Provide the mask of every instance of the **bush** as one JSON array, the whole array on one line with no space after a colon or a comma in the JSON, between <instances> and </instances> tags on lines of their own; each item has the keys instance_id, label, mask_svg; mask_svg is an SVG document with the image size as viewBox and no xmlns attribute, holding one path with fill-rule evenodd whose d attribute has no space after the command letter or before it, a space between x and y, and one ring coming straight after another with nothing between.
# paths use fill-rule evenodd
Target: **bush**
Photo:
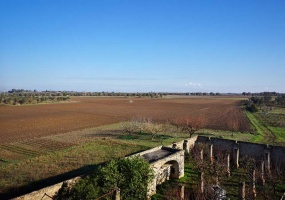
<instances>
[{"instance_id":1,"label":"bush","mask_svg":"<svg viewBox=\"0 0 285 200\"><path fill-rule=\"evenodd\" d=\"M117 160L113 160L104 167L99 167L92 175L85 179L83 179L77 183L71 193L73 199L94 199L111 191L116 186L120 188L121 194L121 199L131 200L138 199L146 199L147 187L153 177L153 173L147 161L140 157L136 157L132 158L126 158Z\"/></svg>"},{"instance_id":2,"label":"bush","mask_svg":"<svg viewBox=\"0 0 285 200\"><path fill-rule=\"evenodd\" d=\"M252 103L253 104L247 105L246 110L248 110L250 112L257 112L258 110L258 106L257 108L256 104Z\"/></svg>"}]
</instances>

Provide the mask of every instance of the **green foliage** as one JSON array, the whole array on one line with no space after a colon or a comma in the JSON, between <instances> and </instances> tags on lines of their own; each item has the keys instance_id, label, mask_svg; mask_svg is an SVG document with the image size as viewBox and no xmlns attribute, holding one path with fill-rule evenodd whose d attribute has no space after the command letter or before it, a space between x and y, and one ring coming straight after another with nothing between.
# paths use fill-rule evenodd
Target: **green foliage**
<instances>
[{"instance_id":1,"label":"green foliage","mask_svg":"<svg viewBox=\"0 0 285 200\"><path fill-rule=\"evenodd\" d=\"M85 179L83 179L76 184L76 185L73 189L72 195L72 199L93 199L99 196L100 192L97 182L97 181L96 177L89 177Z\"/></svg>"},{"instance_id":2,"label":"green foliage","mask_svg":"<svg viewBox=\"0 0 285 200\"><path fill-rule=\"evenodd\" d=\"M276 104L278 105L285 106L285 95L278 95L275 100Z\"/></svg>"},{"instance_id":3,"label":"green foliage","mask_svg":"<svg viewBox=\"0 0 285 200\"><path fill-rule=\"evenodd\" d=\"M92 175L85 179L83 179L77 184L75 186L72 193L72 199L89 199L96 198L113 190L117 186L121 191L121 198L128 200L142 199L146 199L146 195L148 183L153 179L153 173L148 163L143 158L139 157L132 158L126 158L117 160L113 160L103 167L101 167L92 174Z\"/></svg>"},{"instance_id":4,"label":"green foliage","mask_svg":"<svg viewBox=\"0 0 285 200\"><path fill-rule=\"evenodd\" d=\"M257 104L259 104L259 98L255 97L252 97L250 100L252 101L246 100L242 100L241 103L245 108L246 110L253 113L253 112L257 112L258 110Z\"/></svg>"},{"instance_id":5,"label":"green foliage","mask_svg":"<svg viewBox=\"0 0 285 200\"><path fill-rule=\"evenodd\" d=\"M15 94L11 93L13 94L6 94L8 95L1 94L0 97L0 104L17 105L29 104L46 103L57 101L66 101L70 99L70 97L69 96L59 97L55 98L54 96L35 96L34 94L26 96L20 93L21 94Z\"/></svg>"},{"instance_id":6,"label":"green foliage","mask_svg":"<svg viewBox=\"0 0 285 200\"><path fill-rule=\"evenodd\" d=\"M247 105L246 110L250 112L257 112L258 110L258 106L257 108L256 104L252 104L254 103Z\"/></svg>"}]
</instances>

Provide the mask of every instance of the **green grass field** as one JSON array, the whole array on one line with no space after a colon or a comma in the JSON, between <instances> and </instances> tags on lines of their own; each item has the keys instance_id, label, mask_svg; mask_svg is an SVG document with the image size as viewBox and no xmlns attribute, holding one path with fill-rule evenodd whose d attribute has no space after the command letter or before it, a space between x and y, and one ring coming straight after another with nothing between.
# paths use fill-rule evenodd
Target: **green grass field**
<instances>
[{"instance_id":1,"label":"green grass field","mask_svg":"<svg viewBox=\"0 0 285 200\"><path fill-rule=\"evenodd\" d=\"M267 113L260 111L256 113L245 112L253 128L255 129L256 133L252 138L251 140L252 142L263 143L285 146L285 108L277 108L270 111Z\"/></svg>"}]
</instances>

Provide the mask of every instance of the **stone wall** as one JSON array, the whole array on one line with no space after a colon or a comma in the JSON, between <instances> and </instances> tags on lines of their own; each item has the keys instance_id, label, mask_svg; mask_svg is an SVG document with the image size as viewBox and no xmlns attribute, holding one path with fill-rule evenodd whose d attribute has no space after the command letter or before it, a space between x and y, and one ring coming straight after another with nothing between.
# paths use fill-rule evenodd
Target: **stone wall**
<instances>
[{"instance_id":1,"label":"stone wall","mask_svg":"<svg viewBox=\"0 0 285 200\"><path fill-rule=\"evenodd\" d=\"M186 139L175 143L167 146L168 147L169 147L173 148L173 144L174 146L176 143L176 148L179 149L184 149L184 150L188 149L188 150L192 148L194 146L198 136L194 136L190 138L188 138ZM183 147L183 145L186 140L187 142L187 147Z\"/></svg>"},{"instance_id":2,"label":"stone wall","mask_svg":"<svg viewBox=\"0 0 285 200\"><path fill-rule=\"evenodd\" d=\"M215 151L227 151L232 154L235 154L238 149L239 156L242 157L247 155L255 158L259 161L266 160L265 155L270 156L271 164L276 165L285 165L285 147L254 143L231 140L217 138L213 138L202 136L198 136L197 140L195 141L198 143L212 144L214 153L215 155Z\"/></svg>"},{"instance_id":3,"label":"stone wall","mask_svg":"<svg viewBox=\"0 0 285 200\"><path fill-rule=\"evenodd\" d=\"M167 180L170 178L173 178L178 179L184 176L184 152L185 151L181 150L180 151L176 151L176 153L170 155L164 158L158 160L149 164L154 171L154 175L155 177L152 182L148 187L148 199L150 199L150 195L151 196L156 193L156 186L162 183L162 179ZM171 149L168 147L161 147L163 148L167 148ZM168 174L163 174L165 173L170 173ZM175 171L173 173L172 169L173 170Z\"/></svg>"},{"instance_id":4,"label":"stone wall","mask_svg":"<svg viewBox=\"0 0 285 200\"><path fill-rule=\"evenodd\" d=\"M56 184L48 187L43 188L37 191L32 192L25 195L20 196L13 199L14 200L50 200L63 186L64 185L70 186L74 185L77 181L81 179L81 177L76 177L71 179L70 179Z\"/></svg>"}]
</instances>

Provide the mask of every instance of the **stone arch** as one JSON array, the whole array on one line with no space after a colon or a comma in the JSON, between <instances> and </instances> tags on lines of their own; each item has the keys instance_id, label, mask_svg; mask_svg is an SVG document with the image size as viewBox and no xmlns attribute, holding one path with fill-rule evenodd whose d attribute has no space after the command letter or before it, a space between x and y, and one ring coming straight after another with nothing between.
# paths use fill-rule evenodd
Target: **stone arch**
<instances>
[{"instance_id":1,"label":"stone arch","mask_svg":"<svg viewBox=\"0 0 285 200\"><path fill-rule=\"evenodd\" d=\"M156 173L156 185L159 185L166 181L170 179L179 179L179 163L175 160L170 160L161 165L158 169Z\"/></svg>"},{"instance_id":2,"label":"stone arch","mask_svg":"<svg viewBox=\"0 0 285 200\"><path fill-rule=\"evenodd\" d=\"M169 178L172 179L179 179L179 164L176 160L172 160L165 163L166 164L170 164L170 173Z\"/></svg>"}]
</instances>

